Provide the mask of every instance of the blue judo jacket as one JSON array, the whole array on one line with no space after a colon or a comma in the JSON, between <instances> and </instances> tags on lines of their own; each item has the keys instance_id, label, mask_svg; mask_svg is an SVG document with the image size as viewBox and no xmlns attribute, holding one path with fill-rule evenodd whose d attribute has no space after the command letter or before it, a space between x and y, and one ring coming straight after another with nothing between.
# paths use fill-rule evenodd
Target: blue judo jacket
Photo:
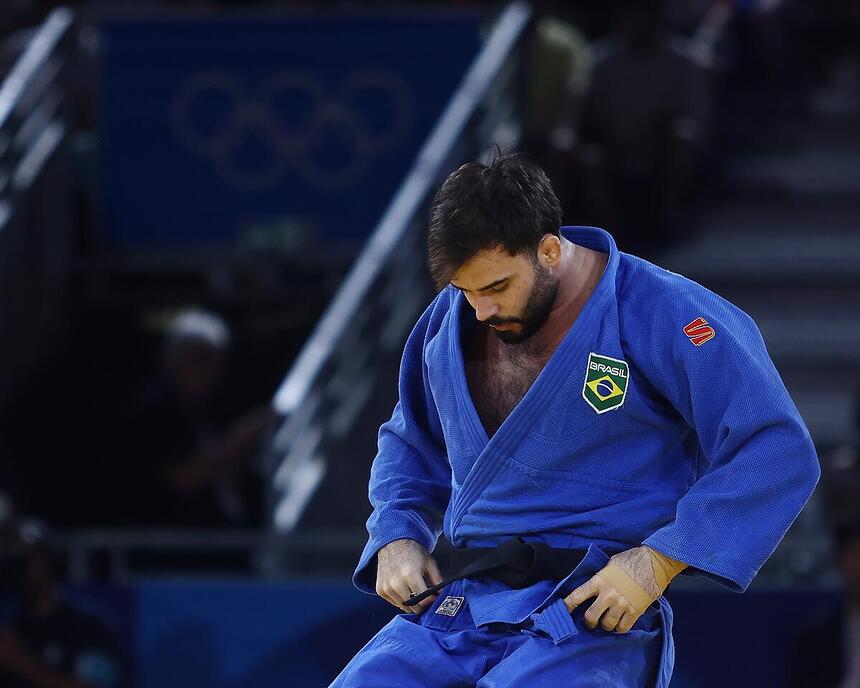
<instances>
[{"instance_id":1,"label":"blue judo jacket","mask_svg":"<svg viewBox=\"0 0 860 688\"><path fill-rule=\"evenodd\" d=\"M686 574L707 576L737 592L745 590L806 503L819 479L820 469L811 437L776 370L754 321L737 307L695 282L618 250L610 234L593 227L562 227L562 235L574 243L608 254L608 262L596 289L530 389L493 436L489 439L473 405L465 374L460 331L475 324L474 312L460 292L449 285L440 292L419 319L405 346L399 378L399 400L390 419L382 425L368 492L374 509L366 525L370 536L354 575L356 587L374 594L377 551L389 542L408 537L432 550L441 532L457 547L487 547L517 535L559 547L618 551L645 544L690 566ZM476 625L520 622L569 589L545 581L523 590L510 590L495 580L477 579L461 583ZM571 627L558 619L553 638L561 638ZM667 603L659 602L670 620Z\"/></svg>"}]
</instances>

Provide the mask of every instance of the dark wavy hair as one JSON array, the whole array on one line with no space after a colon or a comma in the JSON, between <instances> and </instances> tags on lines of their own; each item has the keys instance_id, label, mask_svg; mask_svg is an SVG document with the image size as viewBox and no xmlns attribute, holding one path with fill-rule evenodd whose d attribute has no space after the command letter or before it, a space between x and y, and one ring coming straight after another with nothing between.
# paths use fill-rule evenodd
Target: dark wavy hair
<instances>
[{"instance_id":1,"label":"dark wavy hair","mask_svg":"<svg viewBox=\"0 0 860 688\"><path fill-rule=\"evenodd\" d=\"M432 206L428 235L428 262L431 275L437 289L443 289L460 267L482 250L503 247L512 255L524 254L535 262L538 243L547 233L558 236L562 218L560 204L544 171L521 153L498 155L488 164L472 162L463 165L448 176L436 194Z\"/></svg>"}]
</instances>

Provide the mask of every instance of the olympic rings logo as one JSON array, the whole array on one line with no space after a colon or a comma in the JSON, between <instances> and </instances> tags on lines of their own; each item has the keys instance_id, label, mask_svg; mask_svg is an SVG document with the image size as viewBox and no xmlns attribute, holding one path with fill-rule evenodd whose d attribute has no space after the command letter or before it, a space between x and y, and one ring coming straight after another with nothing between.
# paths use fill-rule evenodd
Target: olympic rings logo
<instances>
[{"instance_id":1,"label":"olympic rings logo","mask_svg":"<svg viewBox=\"0 0 860 688\"><path fill-rule=\"evenodd\" d=\"M364 69L348 74L337 90L330 90L314 75L307 71L285 70L271 75L254 91L249 90L237 77L226 71L201 72L191 77L176 93L170 108L170 124L174 135L187 150L211 161L220 177L232 186L244 191L263 191L275 187L289 169L293 169L311 184L322 190L339 190L353 185L366 175L377 158L403 141L414 125L415 106L411 91L401 78L382 70ZM250 166L242 157L243 150L253 150L254 163ZM385 113L374 122L369 113Z\"/></svg>"}]
</instances>

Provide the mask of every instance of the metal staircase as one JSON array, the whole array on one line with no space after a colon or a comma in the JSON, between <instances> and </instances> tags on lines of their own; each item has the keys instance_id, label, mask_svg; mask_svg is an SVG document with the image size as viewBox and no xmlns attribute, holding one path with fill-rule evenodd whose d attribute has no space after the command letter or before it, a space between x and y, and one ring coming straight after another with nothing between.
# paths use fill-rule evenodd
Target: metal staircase
<instances>
[{"instance_id":1,"label":"metal staircase","mask_svg":"<svg viewBox=\"0 0 860 688\"><path fill-rule=\"evenodd\" d=\"M22 382L60 330L63 267L67 256L69 210L63 145L68 131L67 119L69 93L65 85L68 59L74 50L74 14L65 7L53 11L33 36L0 85L0 295L0 343L0 407L7 403L14 389Z\"/></svg>"},{"instance_id":2,"label":"metal staircase","mask_svg":"<svg viewBox=\"0 0 860 688\"><path fill-rule=\"evenodd\" d=\"M353 568L365 539L364 523L370 511L366 490L370 465L375 455L378 428L390 415L397 398L397 376L402 347L417 318L434 295L426 265L424 236L429 204L437 187L449 172L464 161L489 154L488 142L513 146L520 138L520 99L518 74L531 10L523 3L513 3L499 14L482 49L447 106L373 234L275 396L274 405L287 418L273 440L268 456L271 490L268 496L271 516L270 531L260 564L269 575L334 573L342 575Z\"/></svg>"},{"instance_id":3,"label":"metal staircase","mask_svg":"<svg viewBox=\"0 0 860 688\"><path fill-rule=\"evenodd\" d=\"M856 441L857 396L860 391L860 116L857 96L848 89L841 95L846 108L836 117L819 112L781 137L783 149L775 153L738 155L729 160L726 195L707 218L696 239L664 255L659 263L706 285L747 311L757 321L773 358L814 439L825 471L834 448ZM757 578L755 585L772 587L826 584L835 582L823 492L820 486L782 544Z\"/></svg>"}]
</instances>

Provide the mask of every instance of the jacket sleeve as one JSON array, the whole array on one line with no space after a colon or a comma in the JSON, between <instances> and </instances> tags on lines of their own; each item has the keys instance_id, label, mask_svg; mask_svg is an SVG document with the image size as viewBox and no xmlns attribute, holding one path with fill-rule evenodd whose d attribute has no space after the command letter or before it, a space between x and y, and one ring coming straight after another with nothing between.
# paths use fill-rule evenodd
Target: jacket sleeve
<instances>
[{"instance_id":1,"label":"jacket sleeve","mask_svg":"<svg viewBox=\"0 0 860 688\"><path fill-rule=\"evenodd\" d=\"M769 558L809 498L821 474L812 439L769 356L759 330L751 318L737 307L701 286L692 282L656 298L644 310L644 370L649 380L697 433L700 449L691 487L678 503L674 520L662 526L642 543L691 566L687 573L707 576L738 592L746 589L765 561ZM701 317L707 322L685 334L688 325Z\"/></svg>"},{"instance_id":2,"label":"jacket sleeve","mask_svg":"<svg viewBox=\"0 0 860 688\"><path fill-rule=\"evenodd\" d=\"M390 419L379 428L378 452L371 469L369 495L374 510L366 523L369 536L352 581L360 591L375 594L376 554L386 544L399 539L413 539L432 551L440 532L451 489L451 476L441 425L428 381L424 351L437 299L421 317L408 338L402 357L398 383L399 397Z\"/></svg>"}]
</instances>

